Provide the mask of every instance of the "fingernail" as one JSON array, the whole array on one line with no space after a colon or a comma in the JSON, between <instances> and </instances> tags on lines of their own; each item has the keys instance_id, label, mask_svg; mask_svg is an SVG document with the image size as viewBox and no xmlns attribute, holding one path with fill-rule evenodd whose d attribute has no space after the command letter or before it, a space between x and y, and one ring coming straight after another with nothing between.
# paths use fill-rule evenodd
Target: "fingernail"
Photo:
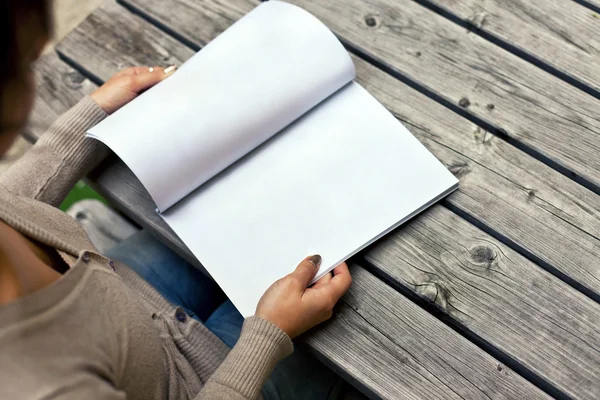
<instances>
[{"instance_id":1,"label":"fingernail","mask_svg":"<svg viewBox=\"0 0 600 400\"><path fill-rule=\"evenodd\" d=\"M168 75L169 74L173 73L177 68L177 66L176 65L172 65L167 67L164 69L164 74Z\"/></svg>"},{"instance_id":2,"label":"fingernail","mask_svg":"<svg viewBox=\"0 0 600 400\"><path fill-rule=\"evenodd\" d=\"M322 257L319 255L314 255L310 257L308 261L313 264L316 268L320 267L322 261Z\"/></svg>"}]
</instances>

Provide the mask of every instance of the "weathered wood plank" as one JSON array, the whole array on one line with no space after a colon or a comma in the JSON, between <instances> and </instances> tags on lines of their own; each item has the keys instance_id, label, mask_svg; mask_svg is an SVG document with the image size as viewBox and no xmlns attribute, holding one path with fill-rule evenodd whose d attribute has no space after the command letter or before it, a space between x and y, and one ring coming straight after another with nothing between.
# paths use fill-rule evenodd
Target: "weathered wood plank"
<instances>
[{"instance_id":1,"label":"weathered wood plank","mask_svg":"<svg viewBox=\"0 0 600 400\"><path fill-rule=\"evenodd\" d=\"M465 22L505 42L546 63L559 71L594 90L597 97L600 92L600 20L595 12L570 0L517 0L513 1L489 0L483 2L479 0L424 0L458 17Z\"/></svg>"},{"instance_id":2,"label":"weathered wood plank","mask_svg":"<svg viewBox=\"0 0 600 400\"><path fill-rule=\"evenodd\" d=\"M483 221L514 241L530 250L542 260L580 277L594 287L598 286L600 245L598 241L600 222L597 196L582 188L552 170L492 136L486 137L486 133L467 121L446 110L405 87L396 83L355 59L358 68L359 80L400 118L415 126L423 127L423 131L409 127L438 157L461 175L461 190L447 201ZM581 207L581 198L592 208ZM389 90L400 86L404 88L396 91ZM581 226L585 228L591 235L581 231ZM488 168L496 172L491 174Z\"/></svg>"},{"instance_id":3,"label":"weathered wood plank","mask_svg":"<svg viewBox=\"0 0 600 400\"><path fill-rule=\"evenodd\" d=\"M441 309L453 323L467 328L470 335L481 339L546 379L572 398L597 399L600 395L600 383L597 378L600 370L600 333L597 328L600 321L600 306L540 269L531 267L524 259L513 251L491 242L476 228L454 215L441 212L439 208L434 208L366 253L365 258L394 282L413 291Z\"/></svg>"},{"instance_id":4,"label":"weathered wood plank","mask_svg":"<svg viewBox=\"0 0 600 400\"><path fill-rule=\"evenodd\" d=\"M354 279L353 287L344 298L334 320L324 326L309 333L306 338L307 343L321 355L337 361L344 370L344 374L374 389L376 396L392 399L472 399L493 398L521 399L530 398L517 387L520 377L467 341L457 339L455 332L366 271L356 265L351 268ZM531 393L530 388L525 386L526 393Z\"/></svg>"},{"instance_id":5,"label":"weathered wood plank","mask_svg":"<svg viewBox=\"0 0 600 400\"><path fill-rule=\"evenodd\" d=\"M461 189L448 198L446 203L464 214L469 215L501 236L513 242L530 254L590 290L594 298L598 299L600 291L600 197L471 123L367 64L355 59L359 80L368 90L400 119L407 123L409 130L415 135L461 179Z\"/></svg>"},{"instance_id":6,"label":"weathered wood plank","mask_svg":"<svg viewBox=\"0 0 600 400\"><path fill-rule=\"evenodd\" d=\"M104 75L98 75L98 71L108 71L112 74L116 71L132 65L163 66L181 63L193 55L194 51L184 46L179 42L140 18L127 18L123 12L123 8L108 0L102 11L93 13L79 26L59 43L59 53L69 61L74 61L84 71L98 81L105 81L108 77ZM100 47L110 49L115 54L119 55L118 59L103 58L94 52ZM76 56L77 60L70 60L72 54ZM112 26L111 30L103 29L108 26ZM129 40L121 40L125 36Z\"/></svg>"},{"instance_id":7,"label":"weathered wood plank","mask_svg":"<svg viewBox=\"0 0 600 400\"><path fill-rule=\"evenodd\" d=\"M168 6L174 4L170 1L166 7L161 5L154 1L149 2L139 1L128 1L118 0L116 1L136 12L141 13L154 24L159 26L169 33L179 38L189 46L197 49L202 47L244 15L260 4L261 0L254 0L223 2L208 0L199 1L193 0L179 0L176 5L178 13L173 13Z\"/></svg>"},{"instance_id":8,"label":"weathered wood plank","mask_svg":"<svg viewBox=\"0 0 600 400\"><path fill-rule=\"evenodd\" d=\"M541 362L535 358L536 353L527 349L527 346L523 345L529 342L526 336L522 337L513 334L511 337L512 341L512 347L506 346L503 350L515 351L519 352L519 360L524 359L531 363L536 364L531 367L536 373L541 373L542 375L548 371L535 363ZM576 303L583 302L584 308L588 307L586 311L592 315L587 314L587 318L594 319L595 317L591 310L594 310L594 303L581 296L575 291L561 286L561 291L557 294L561 297L564 304L569 304L574 301ZM528 326L534 326L529 330L529 334L544 335L553 335L559 339L561 333L552 332L554 331L547 326L537 323L538 319L543 320L542 316L538 318L532 317L535 323L531 323L518 319L510 319L506 316L503 322L508 326L512 324L524 324ZM586 357L585 352L579 351L576 349L570 349L568 350L560 347L556 349L549 349L553 357L560 359L571 357L571 351L575 351L579 354L583 354L582 357ZM536 269L534 265L517 256L518 261L517 262L523 270L533 269L548 279L552 279L549 275ZM521 299L509 297L512 307L517 310L522 307L519 301L524 301L528 299L524 298ZM483 313L481 314L473 314L482 321L489 323L491 322L489 316ZM582 379L587 385L584 390L588 390L590 385L589 382L589 375L588 377L585 371ZM504 249L506 248L486 235L482 234L485 238L495 244L499 248ZM527 273L525 273L522 278L525 282L519 283L530 286L534 286L527 278ZM568 387L569 382L571 381L565 380L557 383L563 391L562 386ZM434 103L430 100L426 100L430 102L429 105L422 103L419 105L431 108ZM110 55L106 54L101 57L110 58L114 57L118 59L120 55ZM484 338L494 343L495 336L491 335ZM460 221L460 220L446 210L444 210L444 215L448 215ZM421 248L418 242L413 245L417 247L422 251L427 252L427 248ZM469 330L470 326L465 323L465 321L458 321ZM438 107L450 115L457 117L455 115L441 107ZM457 250L462 249L463 244L457 244ZM449 264L450 267L457 268L462 264L455 265ZM549 368L557 368L557 364L552 364ZM96 53L100 54L101 49L96 49ZM595 359L592 359L588 362L593 364ZM534 290L541 290L543 289L538 287ZM558 282L557 285L563 285L562 283ZM393 86L395 84L390 77ZM444 119L439 116L436 117L439 119ZM106 75L111 75L108 71ZM462 223L468 226L464 221ZM592 358L594 353L592 351Z\"/></svg>"},{"instance_id":9,"label":"weathered wood plank","mask_svg":"<svg viewBox=\"0 0 600 400\"><path fill-rule=\"evenodd\" d=\"M574 173L573 177L600 194L600 187L600 117L597 112L600 107L600 100L584 94L576 88L442 17L411 0L340 0L321 2L306 0L290 0L305 8L323 21L341 37L358 49L403 75L479 120L504 132L508 138L533 150L551 164Z\"/></svg>"},{"instance_id":10,"label":"weathered wood plank","mask_svg":"<svg viewBox=\"0 0 600 400\"><path fill-rule=\"evenodd\" d=\"M410 129L436 156L461 178L461 190L449 198L449 203L514 243L595 299L600 300L600 197L524 153L399 82L354 56L359 81L400 119L421 130ZM199 47L211 40L205 33L213 31L207 26L199 27L185 0L149 1L125 0L140 13L150 13L150 18L178 33L187 41ZM202 12L209 15L222 14L227 11L216 11L215 7L206 1ZM236 2L246 4L234 7L235 10L251 8L257 1L249 0ZM240 15L236 11L224 17L229 21ZM104 71L104 75L110 75L111 71Z\"/></svg>"},{"instance_id":11,"label":"weathered wood plank","mask_svg":"<svg viewBox=\"0 0 600 400\"><path fill-rule=\"evenodd\" d=\"M82 74L60 60L53 52L42 57L36 64L34 71L37 81L38 90L33 109L26 128L24 134L31 138L39 138L60 115L73 106L84 96L91 93L97 86L86 78Z\"/></svg>"},{"instance_id":12,"label":"weathered wood plank","mask_svg":"<svg viewBox=\"0 0 600 400\"><path fill-rule=\"evenodd\" d=\"M413 303L358 266L353 266L354 285L336 312L336 318L305 336L305 341L318 356L369 395L375 397L417 399L472 399L489 398L498 399L513 398L544 399L549 398L544 393ZM194 257L155 212L152 200L131 172L118 160L110 159L92 173L91 179L99 190L132 218L140 222L189 259ZM84 93L65 85L59 78L53 90L65 92L58 98L76 99ZM63 102L64 110L54 107L56 118L70 107L74 101ZM41 84L38 97L45 98L49 89ZM40 68L52 76L53 69ZM44 115L50 124L51 115ZM32 119L37 119L38 107Z\"/></svg>"},{"instance_id":13,"label":"weathered wood plank","mask_svg":"<svg viewBox=\"0 0 600 400\"><path fill-rule=\"evenodd\" d=\"M598 12L600 12L600 0L574 0L574 1L587 7ZM598 17L600 18L600 14Z\"/></svg>"}]
</instances>

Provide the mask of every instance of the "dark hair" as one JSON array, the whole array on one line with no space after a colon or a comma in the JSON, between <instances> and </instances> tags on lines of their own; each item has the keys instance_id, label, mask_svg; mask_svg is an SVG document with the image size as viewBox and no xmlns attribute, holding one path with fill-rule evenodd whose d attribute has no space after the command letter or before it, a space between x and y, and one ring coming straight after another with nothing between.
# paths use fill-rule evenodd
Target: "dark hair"
<instances>
[{"instance_id":1,"label":"dark hair","mask_svg":"<svg viewBox=\"0 0 600 400\"><path fill-rule=\"evenodd\" d=\"M2 0L0 3L0 50L4 56L0 68L0 80L7 79L5 78L19 73L22 65L18 64L23 61L25 54L20 54L17 32L21 23L28 23L27 19L31 16L36 16L44 32L48 33L50 30L49 1L45 0Z\"/></svg>"},{"instance_id":2,"label":"dark hair","mask_svg":"<svg viewBox=\"0 0 600 400\"><path fill-rule=\"evenodd\" d=\"M4 101L3 97L9 94L5 90L11 83L23 80L28 71L29 63L33 61L28 55L32 49L27 47L26 43L20 42L20 36L29 29L34 28L38 32L42 32L47 39L51 30L50 7L50 0L0 0L0 52L2 56L0 63L0 111ZM33 28L32 24L41 24Z\"/></svg>"}]
</instances>

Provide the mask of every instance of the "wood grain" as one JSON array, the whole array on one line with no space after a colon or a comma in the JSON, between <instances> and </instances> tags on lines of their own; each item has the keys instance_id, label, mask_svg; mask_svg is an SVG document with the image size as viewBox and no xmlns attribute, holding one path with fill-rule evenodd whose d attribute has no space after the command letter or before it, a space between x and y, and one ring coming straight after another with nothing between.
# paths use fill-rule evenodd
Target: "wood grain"
<instances>
[{"instance_id":1,"label":"wood grain","mask_svg":"<svg viewBox=\"0 0 600 400\"><path fill-rule=\"evenodd\" d=\"M494 0L425 0L426 3L434 4L458 17L467 23L507 43L544 62L596 91L595 95L600 94L600 17L593 11L570 0L516 0L512 1Z\"/></svg>"},{"instance_id":2,"label":"wood grain","mask_svg":"<svg viewBox=\"0 0 600 400\"><path fill-rule=\"evenodd\" d=\"M600 193L600 121L597 111L600 107L600 100L588 95L582 95L581 91L454 23L411 0L335 0L324 2L305 0L290 0L305 8L323 21L343 39L373 58L474 117L500 131L510 139L533 149L540 156L561 168L572 172L574 177L582 177L595 192Z\"/></svg>"},{"instance_id":3,"label":"wood grain","mask_svg":"<svg viewBox=\"0 0 600 400\"><path fill-rule=\"evenodd\" d=\"M528 396L541 397L527 385L519 389L520 377L472 344L456 336L455 332L360 267L354 266L350 269L355 282L331 322L313 331L304 339L321 356L336 361L336 367L341 367L345 375L373 389L378 397L391 399L481 399L486 398L529 399Z\"/></svg>"},{"instance_id":4,"label":"wood grain","mask_svg":"<svg viewBox=\"0 0 600 400\"><path fill-rule=\"evenodd\" d=\"M140 18L131 18L129 12L125 13L122 7L110 0L104 6L92 14L70 34L63 39L56 48L60 54L68 59L76 56L76 60L71 60L90 76L99 81L104 81L117 71L132 65L161 66L180 64L193 55L194 51L184 46L179 42ZM96 52L98 48L107 48L119 58L101 58ZM98 74L98 70L110 74ZM111 30L104 29L108 26L112 26Z\"/></svg>"},{"instance_id":5,"label":"wood grain","mask_svg":"<svg viewBox=\"0 0 600 400\"><path fill-rule=\"evenodd\" d=\"M542 270L534 267L518 254L491 241L477 229L455 215L440 208L433 208L367 252L364 257L394 283L410 290L436 306L455 324L467 328L468 336L483 340L552 383L571 398L592 399L600 397L600 384L597 379L600 363L600 333L596 328L600 320L600 306Z\"/></svg>"},{"instance_id":6,"label":"wood grain","mask_svg":"<svg viewBox=\"0 0 600 400\"><path fill-rule=\"evenodd\" d=\"M548 372L547 369L559 369L557 364L552 364L548 367L544 368L544 366L538 364L547 361L536 357L535 351L527 349L527 347L522 344L530 342L527 336L520 336L512 333L510 343L504 343L503 348L509 355L512 351L517 352L520 360L525 360L530 363L530 368L536 372L546 376L549 378L552 377L551 372L553 371ZM565 306L574 302L578 304L582 301L583 308L587 310L584 314L587 318L594 319L596 318L594 304L571 289L567 288L561 283L557 281L557 285L561 289L559 294L563 294L561 298L566 309L569 307ZM529 330L529 334L542 335L555 335L556 340L560 340L560 332L557 334L548 328L550 327L541 325L537 325ZM553 357L552 361L561 360L568 356L569 358L572 349L566 349L558 347L560 348L546 349L543 351L549 351ZM520 267L527 270L531 269L536 271L536 273L541 274L548 280L553 280L553 278L538 269L532 264L518 256L515 256ZM520 314L518 318L509 318L505 316L503 322L506 326L510 326L512 324L528 324L528 321L519 319L524 317ZM586 385L583 389L579 389L585 398L587 392L585 391L595 390L595 386L590 387L589 378L584 371L582 377L577 377L577 379L581 378L582 381L586 383ZM566 379L551 382L557 385L562 389L559 390L568 390L569 384L573 382ZM473 313L481 324L490 323L490 319L488 315L484 313L477 314ZM513 308L519 310L522 306L521 301L528 300L525 298L519 299L509 298ZM522 278L524 282L520 283L534 288L540 292L543 288L536 288L528 279L526 273ZM480 232L485 238L501 249L505 249L505 247L488 236ZM484 332L486 335L485 340L495 343L496 336L492 335L493 332ZM467 320L456 320L464 327L471 330L471 325L469 325ZM421 97L426 100L431 104L417 104L420 106L424 106L427 108L432 108L434 103L430 100L424 97ZM413 245L418 247L420 251L427 253L428 249L427 247L421 247L418 242ZM462 120L462 119L453 114L442 107L437 107L449 115ZM120 55L116 54L114 55L104 54L100 57L107 58L114 57L118 59ZM448 215L455 218L460 221L457 217L442 208L444 215ZM460 243L456 243L456 250L461 249L465 246ZM588 357L588 364L595 364L595 358L589 359ZM454 269L460 267L460 264L454 266L450 263L448 267ZM580 351L576 353L582 356L580 357L586 357L586 353ZM102 54L100 48L93 52L97 54ZM444 120L443 115L437 116L436 119ZM385 85L380 85L384 87L390 82L384 81ZM99 76L103 75L103 72L98 72ZM386 266L382 266L378 266L383 270ZM473 240L466 237L465 241ZM414 289L409 285L404 285L412 289ZM464 286L461 290L468 290ZM467 168L462 167L465 173ZM541 326L541 331L536 330ZM503 334L505 333L496 333L496 335ZM106 71L107 77L110 73ZM401 284L400 279L396 280ZM474 324L472 326L476 327L478 325ZM422 265L421 267L426 267L426 265ZM173 9L174 5L169 8ZM463 224L467 225L463 220ZM543 319L540 315L539 319ZM532 326L530 322L528 326ZM75 47L70 50L75 50ZM456 295L461 295L460 292ZM461 169L458 167L457 171ZM402 96L405 93L401 93ZM592 352L592 358L594 353ZM91 61L86 61L91 63ZM390 78L391 81L394 81Z\"/></svg>"},{"instance_id":7,"label":"wood grain","mask_svg":"<svg viewBox=\"0 0 600 400\"><path fill-rule=\"evenodd\" d=\"M588 289L597 300L600 292L600 197L468 121L364 62L355 58L358 74L358 81L363 85L397 117L406 123L410 131L452 171L460 178L462 188L445 200L447 204L464 215L468 215L500 236L514 243L524 251Z\"/></svg>"},{"instance_id":8,"label":"wood grain","mask_svg":"<svg viewBox=\"0 0 600 400\"><path fill-rule=\"evenodd\" d=\"M159 26L169 33L179 38L189 46L196 49L201 48L232 24L259 4L260 0L231 1L205 0L201 1L191 0L179 0L175 3L169 1L164 5L157 1L130 1L116 0L121 4L137 12L141 13L154 24ZM176 6L177 12L170 10L171 5Z\"/></svg>"},{"instance_id":9,"label":"wood grain","mask_svg":"<svg viewBox=\"0 0 600 400\"><path fill-rule=\"evenodd\" d=\"M586 6L591 9L595 9L596 11L600 11L600 0L573 0L576 2Z\"/></svg>"},{"instance_id":10,"label":"wood grain","mask_svg":"<svg viewBox=\"0 0 600 400\"><path fill-rule=\"evenodd\" d=\"M341 303L333 320L305 336L305 342L316 355L372 397L418 399L478 399L483 398L502 399L511 398L548 399L547 395L416 305L358 266L353 266L352 270L354 286ZM193 259L193 255L154 211L154 204L140 183L121 161L111 158L97 168L90 177L96 188L114 204L188 259ZM57 80L51 91L63 91L57 97L70 100L63 103L64 110L54 107L54 119L69 108L77 97L85 95L80 91L68 86L61 80ZM39 99L46 98L50 90L48 85L39 85ZM51 59L54 66L69 71L70 67L57 65L61 60ZM53 69L38 65L38 69L51 74ZM31 119L37 119L37 113L44 108L38 108Z\"/></svg>"},{"instance_id":11,"label":"wood grain","mask_svg":"<svg viewBox=\"0 0 600 400\"><path fill-rule=\"evenodd\" d=\"M358 58L353 57L357 69L358 81L380 100L398 118L408 124L411 131L443 162L461 179L461 190L449 198L448 203L495 232L521 247L535 258L594 298L600 301L600 197L465 119L455 114ZM126 0L133 8L173 31L184 32L185 40L199 47L211 39L205 34L212 29L195 24L186 1ZM210 15L223 14L223 10L207 2L202 12ZM237 9L248 9L256 2L247 0L235 2L246 4L233 7ZM227 20L235 18L239 13L233 11ZM99 73L109 76L111 72L98 69Z\"/></svg>"},{"instance_id":12,"label":"wood grain","mask_svg":"<svg viewBox=\"0 0 600 400\"><path fill-rule=\"evenodd\" d=\"M32 139L40 137L60 115L73 106L84 96L91 93L97 86L79 72L60 60L55 53L49 53L41 58L36 64L34 71L38 89L33 110L29 119L28 124L23 133L27 137Z\"/></svg>"}]
</instances>

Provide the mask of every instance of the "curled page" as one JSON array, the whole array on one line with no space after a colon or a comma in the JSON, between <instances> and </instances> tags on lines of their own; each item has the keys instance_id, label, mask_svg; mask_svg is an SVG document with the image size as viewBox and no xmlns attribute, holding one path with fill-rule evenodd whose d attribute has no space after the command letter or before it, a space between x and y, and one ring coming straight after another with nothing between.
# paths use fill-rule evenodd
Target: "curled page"
<instances>
[{"instance_id":1,"label":"curled page","mask_svg":"<svg viewBox=\"0 0 600 400\"><path fill-rule=\"evenodd\" d=\"M129 166L151 195L160 211L164 211L294 121L356 77L354 66L348 54L332 32L313 16L299 7L279 1L269 1L260 5L233 25L189 60L174 74L90 130L88 135L105 143Z\"/></svg>"}]
</instances>

